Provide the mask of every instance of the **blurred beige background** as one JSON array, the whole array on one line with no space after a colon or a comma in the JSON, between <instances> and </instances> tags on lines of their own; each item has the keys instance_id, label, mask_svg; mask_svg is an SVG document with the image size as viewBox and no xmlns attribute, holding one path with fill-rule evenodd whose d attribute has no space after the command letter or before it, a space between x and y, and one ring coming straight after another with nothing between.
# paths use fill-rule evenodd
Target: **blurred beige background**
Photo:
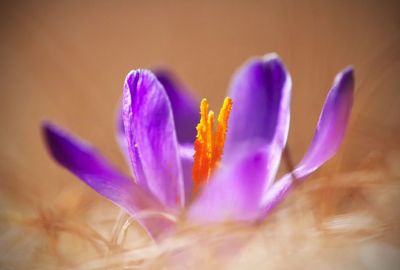
<instances>
[{"instance_id":1,"label":"blurred beige background","mask_svg":"<svg viewBox=\"0 0 400 270\"><path fill-rule=\"evenodd\" d=\"M40 205L52 205L65 187L72 187L93 194L69 173L56 166L46 153L40 134L40 122L49 119L94 144L119 167L127 171L114 139L114 117L124 78L129 70L139 68L168 67L200 97L207 97L213 108L217 109L224 98L232 73L249 57L262 55L269 52L277 52L283 59L291 73L293 81L292 115L289 142L295 161L299 161L311 138L324 100L335 74L348 65L353 65L356 73L356 87L355 106L348 135L339 155L323 170L328 173L335 170L353 170L383 156L400 151L400 6L398 1L129 1L13 1L1 4L0 29L0 204L0 212L28 212Z\"/></svg>"}]
</instances>

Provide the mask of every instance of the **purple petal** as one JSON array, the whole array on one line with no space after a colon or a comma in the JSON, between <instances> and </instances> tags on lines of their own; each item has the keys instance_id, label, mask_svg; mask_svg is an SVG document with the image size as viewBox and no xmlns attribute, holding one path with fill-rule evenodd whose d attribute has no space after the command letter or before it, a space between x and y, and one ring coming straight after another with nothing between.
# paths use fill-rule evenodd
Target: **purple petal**
<instances>
[{"instance_id":1,"label":"purple petal","mask_svg":"<svg viewBox=\"0 0 400 270\"><path fill-rule=\"evenodd\" d=\"M178 147L173 117L170 103L163 87L152 72L145 70L135 70L130 72L125 80L123 102L123 117L126 136L133 170L139 184L149 190L165 205L171 207L184 206L184 190L181 163L179 158Z\"/></svg>"},{"instance_id":2,"label":"purple petal","mask_svg":"<svg viewBox=\"0 0 400 270\"><path fill-rule=\"evenodd\" d=\"M348 123L353 102L354 77L352 68L347 68L337 75L325 102L322 112L320 116L314 136L307 152L300 163L297 167L294 172L297 178L301 178L313 172L334 155L337 151L343 139Z\"/></svg>"},{"instance_id":3,"label":"purple petal","mask_svg":"<svg viewBox=\"0 0 400 270\"><path fill-rule=\"evenodd\" d=\"M270 159L270 174L271 178L267 180L269 184L275 175L279 165L282 150L286 144L289 126L290 112L291 78L284 65L276 54L270 54L261 59L254 59L245 64L235 75L231 86L230 95L233 100L233 107L230 118L227 137L227 141L225 147L225 156L229 158L234 152L241 151L249 151L250 144L256 148L265 147L273 158Z\"/></svg>"},{"instance_id":4,"label":"purple petal","mask_svg":"<svg viewBox=\"0 0 400 270\"><path fill-rule=\"evenodd\" d=\"M53 125L44 123L43 128L44 137L51 154L58 163L74 174L97 192L111 201L134 217L144 211L164 211L162 205L151 194L144 190L136 184L128 177L122 174L108 163L93 147L74 138ZM171 222L167 220L158 218L150 218L146 219L140 219L139 222L155 237L164 230L171 227Z\"/></svg>"},{"instance_id":5,"label":"purple petal","mask_svg":"<svg viewBox=\"0 0 400 270\"><path fill-rule=\"evenodd\" d=\"M170 101L173 113L176 130L177 135L179 143L184 144L191 143L192 145L195 140L196 136L196 126L199 121L199 102L192 96L188 90L177 81L173 75L168 72L164 70L156 70L155 74L160 83L163 85L166 92Z\"/></svg>"},{"instance_id":6,"label":"purple petal","mask_svg":"<svg viewBox=\"0 0 400 270\"><path fill-rule=\"evenodd\" d=\"M259 217L262 197L265 186L265 177L268 173L268 156L265 150L249 154L244 158L239 159L232 163L230 167L221 168L205 187L199 198L193 204L188 213L188 218L195 223L211 223L227 221L253 221Z\"/></svg>"},{"instance_id":7,"label":"purple petal","mask_svg":"<svg viewBox=\"0 0 400 270\"><path fill-rule=\"evenodd\" d=\"M300 179L304 178L317 169L335 154L342 142L349 119L353 101L354 77L352 68L347 68L336 76L334 83L325 102L317 127L314 137L308 150L301 162L292 173L287 174L271 186L270 190L266 194L263 200L264 213L266 214L276 205L285 198L287 193L291 188L295 179Z\"/></svg>"},{"instance_id":8,"label":"purple petal","mask_svg":"<svg viewBox=\"0 0 400 270\"><path fill-rule=\"evenodd\" d=\"M194 149L193 144L179 144L179 155L181 160L183 175L184 188L185 198L185 202L188 202L190 200L192 191L192 174ZM123 126L122 114L122 110L123 109L119 108L116 121L116 139L124 156L126 160L129 165L131 164L128 147L128 143ZM120 128L122 124L122 129Z\"/></svg>"}]
</instances>

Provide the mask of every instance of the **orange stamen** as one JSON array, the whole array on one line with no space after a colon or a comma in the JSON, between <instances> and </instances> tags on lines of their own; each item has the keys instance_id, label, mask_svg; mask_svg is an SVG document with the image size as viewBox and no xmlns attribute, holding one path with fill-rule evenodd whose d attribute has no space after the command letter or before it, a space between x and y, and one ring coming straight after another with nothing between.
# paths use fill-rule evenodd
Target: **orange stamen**
<instances>
[{"instance_id":1,"label":"orange stamen","mask_svg":"<svg viewBox=\"0 0 400 270\"><path fill-rule=\"evenodd\" d=\"M196 127L197 133L196 139L194 143L194 151L195 149L193 170L192 172L194 184L194 191L197 192L209 179L213 171L218 165L222 157L223 151L228 125L228 121L232 105L232 100L228 97L226 97L218 115L216 129L214 132L214 112L209 110L207 99L202 99L200 106L200 121Z\"/></svg>"}]
</instances>

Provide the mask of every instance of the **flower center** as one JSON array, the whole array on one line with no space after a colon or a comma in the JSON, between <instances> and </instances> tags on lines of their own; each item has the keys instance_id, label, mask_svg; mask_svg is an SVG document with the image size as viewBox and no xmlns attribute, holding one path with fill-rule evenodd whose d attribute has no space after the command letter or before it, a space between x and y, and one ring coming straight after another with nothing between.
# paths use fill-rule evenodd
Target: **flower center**
<instances>
[{"instance_id":1,"label":"flower center","mask_svg":"<svg viewBox=\"0 0 400 270\"><path fill-rule=\"evenodd\" d=\"M200 106L200 121L196 127L197 133L196 139L194 143L194 148L195 152L194 157L194 162L192 174L194 185L194 192L196 193L208 180L213 170L216 168L220 161L222 156L228 125L228 121L232 105L232 98L226 97L218 115L217 126L214 131L214 113L211 109L209 112L209 106L206 99L202 99Z\"/></svg>"}]
</instances>

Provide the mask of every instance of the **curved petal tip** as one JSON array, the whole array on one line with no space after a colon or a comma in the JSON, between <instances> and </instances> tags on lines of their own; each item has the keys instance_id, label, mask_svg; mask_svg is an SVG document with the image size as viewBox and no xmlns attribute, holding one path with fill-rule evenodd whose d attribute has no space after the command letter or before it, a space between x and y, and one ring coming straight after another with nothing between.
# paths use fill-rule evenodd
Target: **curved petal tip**
<instances>
[{"instance_id":1,"label":"curved petal tip","mask_svg":"<svg viewBox=\"0 0 400 270\"><path fill-rule=\"evenodd\" d=\"M348 66L336 75L334 83L334 85L338 85L339 91L353 91L354 87L354 70L352 66Z\"/></svg>"},{"instance_id":2,"label":"curved petal tip","mask_svg":"<svg viewBox=\"0 0 400 270\"><path fill-rule=\"evenodd\" d=\"M265 54L262 58L264 62L273 61L281 61L280 57L279 56L276 52L273 52Z\"/></svg>"}]
</instances>

